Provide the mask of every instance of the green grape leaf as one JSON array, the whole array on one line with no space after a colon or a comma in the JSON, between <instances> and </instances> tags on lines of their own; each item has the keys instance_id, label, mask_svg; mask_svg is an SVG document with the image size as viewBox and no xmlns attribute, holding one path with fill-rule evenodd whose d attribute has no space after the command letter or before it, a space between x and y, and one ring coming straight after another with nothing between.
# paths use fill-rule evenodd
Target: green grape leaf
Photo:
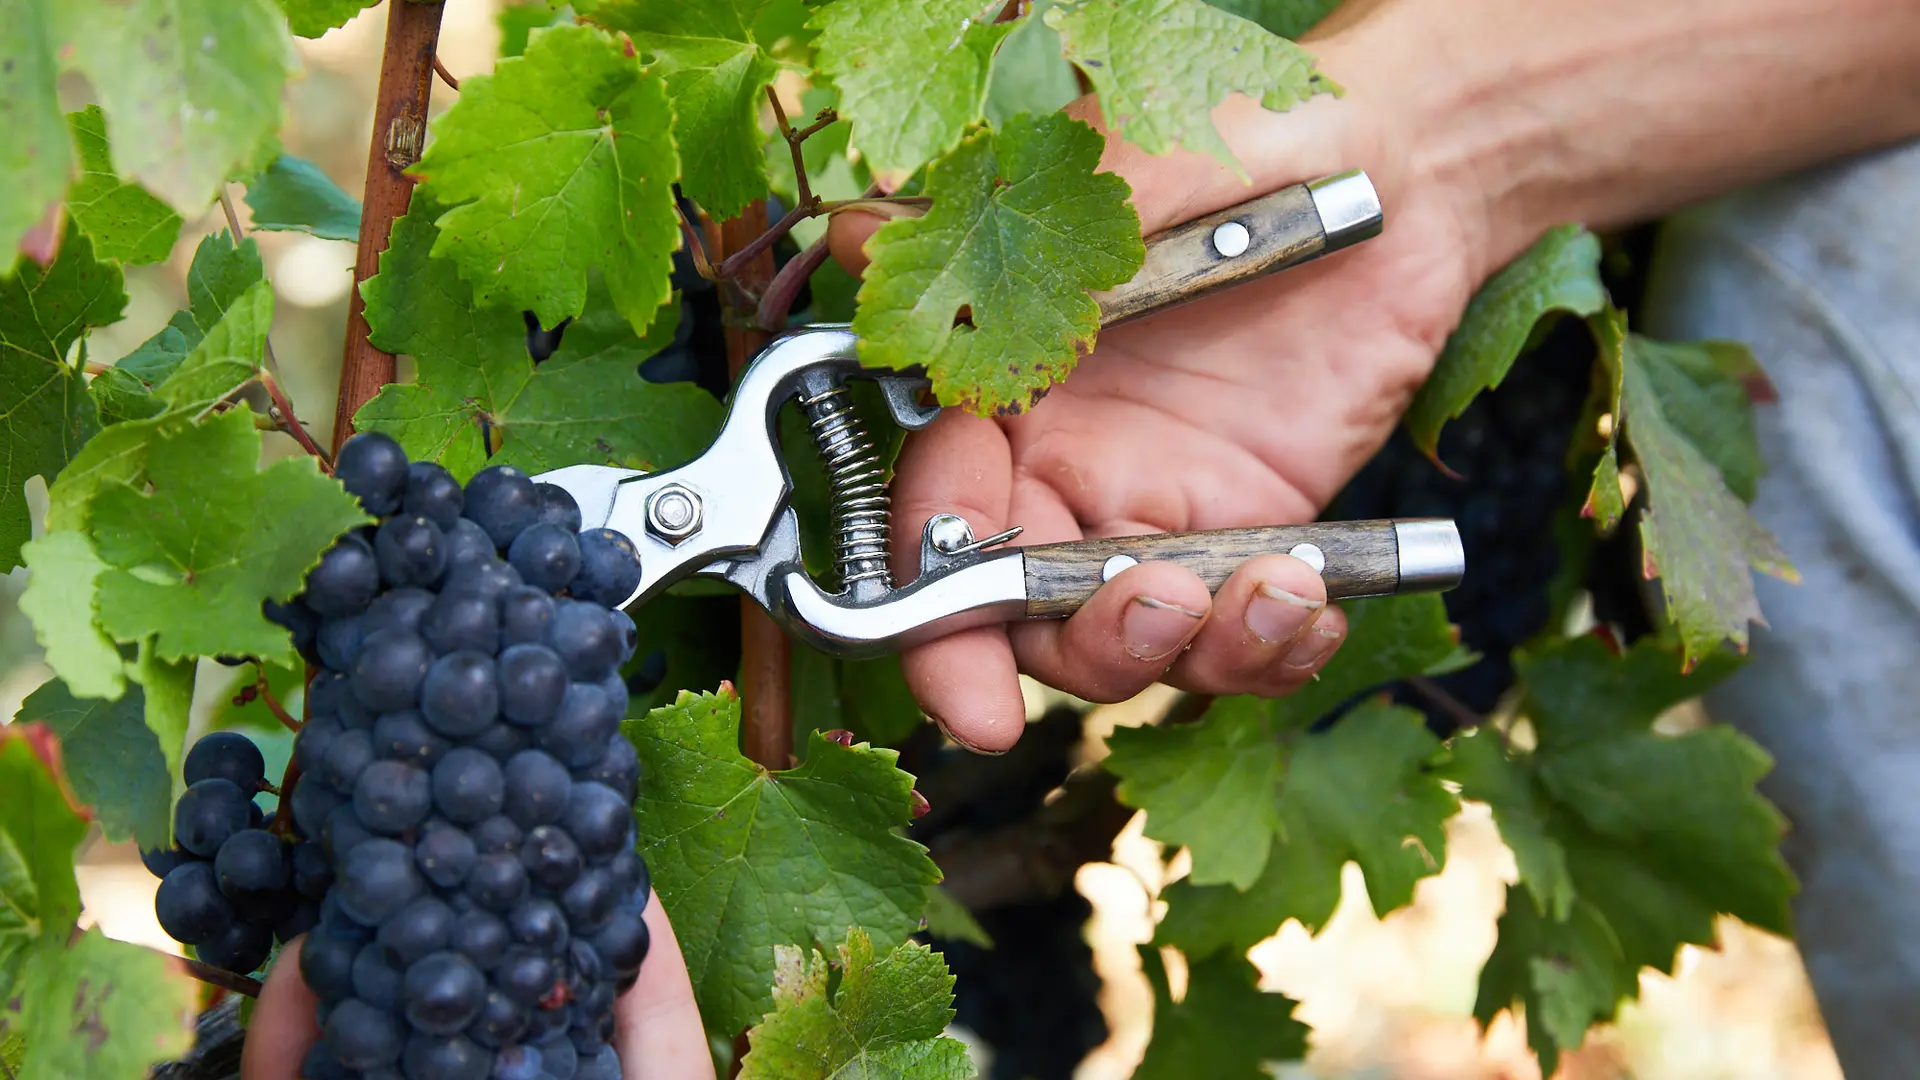
<instances>
[{"instance_id":1,"label":"green grape leaf","mask_svg":"<svg viewBox=\"0 0 1920 1080\"><path fill-rule=\"evenodd\" d=\"M133 838L143 850L168 846L172 787L158 742L144 722L144 697L137 687L116 702L79 699L57 678L41 686L24 700L14 723L43 722L60 741L66 775L80 803L94 811L108 840L118 842Z\"/></svg>"},{"instance_id":2,"label":"green grape leaf","mask_svg":"<svg viewBox=\"0 0 1920 1080\"><path fill-rule=\"evenodd\" d=\"M214 394L199 406L219 400L253 374L241 372L242 361L250 369L263 352L271 302L271 290L255 290L266 278L256 243L249 237L236 244L228 232L208 234L199 244L188 273L189 307L175 313L167 325L89 384L89 391L102 420L110 424L152 418L167 410L167 403L153 395L154 387L170 378L241 298L250 299L249 323L234 325L214 348L232 354L221 365L236 380L226 386L217 372L202 381L202 392ZM185 387L175 387L174 396L182 396ZM198 362L216 357L211 352Z\"/></svg>"},{"instance_id":3,"label":"green grape leaf","mask_svg":"<svg viewBox=\"0 0 1920 1080\"><path fill-rule=\"evenodd\" d=\"M1588 316L1605 306L1608 297L1599 275L1600 243L1594 235L1576 224L1556 227L1491 278L1472 298L1456 330L1450 335L1432 373L1405 414L1404 422L1417 447L1437 462L1439 433L1448 420L1459 417L1481 392L1498 386L1527 342L1537 322L1556 311Z\"/></svg>"},{"instance_id":4,"label":"green grape leaf","mask_svg":"<svg viewBox=\"0 0 1920 1080\"><path fill-rule=\"evenodd\" d=\"M63 942L74 926L81 908L73 866L75 849L86 833L87 823L75 806L59 767L60 751L50 732L40 726L0 726L0 971L5 969L4 959L40 938ZM11 989L0 985L0 999L7 997Z\"/></svg>"},{"instance_id":5,"label":"green grape leaf","mask_svg":"<svg viewBox=\"0 0 1920 1080\"><path fill-rule=\"evenodd\" d=\"M829 965L818 951L787 945L776 945L772 1011L748 1032L749 1048L741 1063L740 1080L835 1080L858 1077L868 1080L966 1080L975 1074L965 1044L942 1034L953 1017L952 994L954 979L941 956L922 945L905 942L878 958L869 935L851 926L839 951L839 978L830 990Z\"/></svg>"},{"instance_id":6,"label":"green grape leaf","mask_svg":"<svg viewBox=\"0 0 1920 1080\"><path fill-rule=\"evenodd\" d=\"M1262 1066L1267 1062L1298 1060L1306 1054L1308 1028L1292 1015L1298 1003L1280 994L1259 991L1257 971L1241 956L1222 954L1188 963L1185 997L1174 1003L1165 966L1158 949L1139 947L1141 963L1154 995L1153 1035L1133 1080L1170 1080L1204 1076L1212 1080L1263 1080L1270 1075Z\"/></svg>"},{"instance_id":7,"label":"green grape leaf","mask_svg":"<svg viewBox=\"0 0 1920 1080\"><path fill-rule=\"evenodd\" d=\"M146 473L150 493L122 483L103 487L94 498L92 521L99 555L109 568L99 578L97 601L101 625L122 642L152 638L154 655L167 661L217 654L252 655L287 666L298 662L287 632L261 615L262 601L286 599L301 590L305 575L339 534L368 521L356 501L305 457L282 459L256 472L261 444L250 411L234 410L155 442L148 454Z\"/></svg>"},{"instance_id":8,"label":"green grape leaf","mask_svg":"<svg viewBox=\"0 0 1920 1080\"><path fill-rule=\"evenodd\" d=\"M54 531L85 530L89 523L92 497L104 486L111 483L133 483L145 468L146 456L154 440L189 425L191 417L181 411L109 425L88 441L49 488L48 530Z\"/></svg>"},{"instance_id":9,"label":"green grape leaf","mask_svg":"<svg viewBox=\"0 0 1920 1080\"><path fill-rule=\"evenodd\" d=\"M697 4L666 4L645 0L607 0L590 17L597 24L628 34L646 56L650 69L663 73L674 110L673 131L680 157L682 190L716 220L732 218L752 200L766 196L768 179L760 149L764 138L759 121L766 90L781 68L753 34L753 24L770 0L726 0Z\"/></svg>"},{"instance_id":10,"label":"green grape leaf","mask_svg":"<svg viewBox=\"0 0 1920 1080\"><path fill-rule=\"evenodd\" d=\"M594 278L585 313L568 325L556 354L536 367L527 352L524 321L516 311L477 306L472 290L449 260L430 257L437 235L432 209L415 199L415 212L396 220L391 245L381 258L380 272L364 284L365 312L376 346L415 358L416 382L387 386L355 416L359 429L384 431L398 440L412 459L439 461L463 480L489 462L488 447L498 447L495 463L513 463L533 473L581 463L607 464L655 471L680 465L709 447L723 412L711 395L691 383L655 384L638 377L637 364L672 340L673 317L658 319L645 338L637 337Z\"/></svg>"},{"instance_id":11,"label":"green grape leaf","mask_svg":"<svg viewBox=\"0 0 1920 1080\"><path fill-rule=\"evenodd\" d=\"M624 43L602 30L583 26L557 26L534 33L524 56L502 60L491 75L469 77L455 105L434 123L434 139L413 171L422 178L419 193L445 207L433 254L452 260L474 287L477 304L535 311L544 327L581 314L587 302L588 268L600 267L615 307L642 334L670 293L671 254L680 239L671 186L679 168L671 131L672 112L664 80L647 71Z\"/></svg>"},{"instance_id":12,"label":"green grape leaf","mask_svg":"<svg viewBox=\"0 0 1920 1080\"><path fill-rule=\"evenodd\" d=\"M1229 944L1242 951L1294 918L1312 930L1324 925L1339 902L1341 869L1348 860L1358 863L1367 878L1367 892L1376 914L1383 915L1410 902L1418 879L1439 872L1445 860L1445 822L1456 810L1455 800L1427 769L1440 747L1417 711L1368 700L1346 713L1326 733L1297 733L1283 742L1289 757L1258 812L1271 815L1271 850L1250 883L1212 884L1196 870L1166 891L1170 911L1160 930L1161 939L1201 956ZM1219 837L1209 833L1210 851Z\"/></svg>"},{"instance_id":13,"label":"green grape leaf","mask_svg":"<svg viewBox=\"0 0 1920 1080\"><path fill-rule=\"evenodd\" d=\"M496 14L496 22L502 34L498 57L506 58L524 55L531 31L553 25L567 17L563 12L541 0L525 3L510 3L500 7ZM581 13L587 13L591 5L570 5Z\"/></svg>"},{"instance_id":14,"label":"green grape leaf","mask_svg":"<svg viewBox=\"0 0 1920 1080\"><path fill-rule=\"evenodd\" d=\"M15 1080L71 1080L78 1077L145 1076L152 1065L182 1057L192 1046L198 984L164 954L139 945L113 940L93 928L70 944L42 939L26 959L20 993L0 996L0 1037L11 1031L22 1036L27 1047Z\"/></svg>"},{"instance_id":15,"label":"green grape leaf","mask_svg":"<svg viewBox=\"0 0 1920 1080\"><path fill-rule=\"evenodd\" d=\"M860 744L848 748L814 735L800 767L771 773L738 753L739 699L725 686L719 694L682 694L675 704L624 724L648 780L635 807L643 853L674 926L708 1030L738 1032L774 1006L775 947L840 940L853 925L871 934L879 947L891 949L919 928L928 889L940 876L924 848L895 832L910 821L912 777L896 768L897 753Z\"/></svg>"},{"instance_id":16,"label":"green grape leaf","mask_svg":"<svg viewBox=\"0 0 1920 1080\"><path fill-rule=\"evenodd\" d=\"M273 296L271 285L263 281L250 287L152 392L155 399L167 410L198 411L220 401L259 374L268 329L272 322Z\"/></svg>"},{"instance_id":17,"label":"green grape leaf","mask_svg":"<svg viewBox=\"0 0 1920 1080\"><path fill-rule=\"evenodd\" d=\"M166 765L167 775L173 779L173 802L185 790L182 769L196 676L196 662L191 659L169 662L155 655L153 640L139 642L136 659L128 668L128 675L142 686L145 724L157 737Z\"/></svg>"},{"instance_id":18,"label":"green grape leaf","mask_svg":"<svg viewBox=\"0 0 1920 1080\"><path fill-rule=\"evenodd\" d=\"M366 8L374 5L379 0L278 0L293 33L301 37L318 38L331 29L344 25Z\"/></svg>"},{"instance_id":19,"label":"green grape leaf","mask_svg":"<svg viewBox=\"0 0 1920 1080\"><path fill-rule=\"evenodd\" d=\"M215 196L218 186L280 126L283 115L282 86L297 66L285 20L271 0L64 0L56 24L61 55L90 80L115 128L118 165L149 191L179 210L198 211Z\"/></svg>"},{"instance_id":20,"label":"green grape leaf","mask_svg":"<svg viewBox=\"0 0 1920 1080\"><path fill-rule=\"evenodd\" d=\"M864 364L897 368L925 364L941 403L961 404L982 415L1024 408L1069 371L1094 341L1100 315L1087 290L1110 288L1131 279L1145 258L1138 217L1127 202L1129 187L1117 175L1096 172L1103 142L1094 128L1060 114L1015 117L997 132L978 131L929 168L926 190L934 204L924 217L897 219L883 226L867 244L873 261L865 272L853 325ZM953 325L962 308L971 308L971 327Z\"/></svg>"},{"instance_id":21,"label":"green grape leaf","mask_svg":"<svg viewBox=\"0 0 1920 1080\"><path fill-rule=\"evenodd\" d=\"M170 254L182 226L180 215L136 183L122 178L113 170L104 114L97 105L67 115L82 171L67 192L67 204L74 219L93 240L99 257L135 264L160 262Z\"/></svg>"},{"instance_id":22,"label":"green grape leaf","mask_svg":"<svg viewBox=\"0 0 1920 1080\"><path fill-rule=\"evenodd\" d=\"M69 360L69 351L90 329L118 322L127 300L118 267L95 260L92 244L70 223L55 262L44 268L22 256L10 276L0 279L0 401L0 475L0 572L19 565L20 546L32 535L23 487L30 476L41 475L51 484L97 427L96 415L76 361Z\"/></svg>"},{"instance_id":23,"label":"green grape leaf","mask_svg":"<svg viewBox=\"0 0 1920 1080\"><path fill-rule=\"evenodd\" d=\"M929 0L905 5L884 0L837 0L817 9L809 25L820 32L815 42L817 70L841 91L841 114L853 123L852 141L882 183L896 186L924 164L952 150L970 126L983 117L993 52L1013 26L993 20L998 7L980 0Z\"/></svg>"},{"instance_id":24,"label":"green grape leaf","mask_svg":"<svg viewBox=\"0 0 1920 1080\"><path fill-rule=\"evenodd\" d=\"M1323 19L1339 6L1342 0L1206 0L1210 5L1256 23L1275 35L1295 40Z\"/></svg>"},{"instance_id":25,"label":"green grape leaf","mask_svg":"<svg viewBox=\"0 0 1920 1080\"><path fill-rule=\"evenodd\" d=\"M249 290L265 280L263 263L256 243L250 237L236 243L230 232L222 231L205 237L197 248L188 273L187 284L190 314L201 335L208 333ZM191 338L189 344L198 344L198 338Z\"/></svg>"},{"instance_id":26,"label":"green grape leaf","mask_svg":"<svg viewBox=\"0 0 1920 1080\"><path fill-rule=\"evenodd\" d=\"M56 84L58 69L52 26L60 0L0 0L0 117L4 117L5 139L0 141L0 252L12 252L28 230L42 221L67 187L71 162L70 136L61 116Z\"/></svg>"},{"instance_id":27,"label":"green grape leaf","mask_svg":"<svg viewBox=\"0 0 1920 1080\"><path fill-rule=\"evenodd\" d=\"M1285 699L1222 698L1195 724L1117 730L1110 738L1106 768L1122 779L1117 794L1123 802L1147 811L1146 835L1171 845L1188 847L1193 861L1191 883L1248 889L1260 875L1273 837L1287 835L1279 816L1290 774L1289 748L1313 744L1314 738L1300 738L1314 721L1355 695L1392 680L1428 671L1452 655L1454 645L1442 602L1434 595L1416 595L1349 604L1349 633L1345 645L1317 679ZM1388 894L1375 891L1376 903Z\"/></svg>"},{"instance_id":28,"label":"green grape leaf","mask_svg":"<svg viewBox=\"0 0 1920 1080\"><path fill-rule=\"evenodd\" d=\"M283 153L275 158L265 170L247 181L245 196L255 230L306 232L325 239L352 241L359 239L361 204L332 181L320 168L309 161Z\"/></svg>"},{"instance_id":29,"label":"green grape leaf","mask_svg":"<svg viewBox=\"0 0 1920 1080\"><path fill-rule=\"evenodd\" d=\"M91 698L119 698L124 691L123 661L113 642L96 624L97 577L107 569L84 532L61 528L25 545L22 551L29 573L27 587L19 599L20 610L31 618L37 639L45 651L45 663L61 676L74 693Z\"/></svg>"},{"instance_id":30,"label":"green grape leaf","mask_svg":"<svg viewBox=\"0 0 1920 1080\"><path fill-rule=\"evenodd\" d=\"M1269 34L1258 25L1197 0L1064 0L1045 14L1045 22L1060 34L1065 54L1091 81L1108 127L1150 154L1165 155L1178 146L1213 156L1244 179L1247 175L1214 125L1210 111L1235 92L1257 99L1265 108L1284 111L1320 93L1338 93L1339 87L1315 70L1312 54L1292 42Z\"/></svg>"},{"instance_id":31,"label":"green grape leaf","mask_svg":"<svg viewBox=\"0 0 1920 1080\"><path fill-rule=\"evenodd\" d=\"M1059 34L1044 23L1044 12L1053 6L1053 0L1041 0L1031 5L1026 16L1019 19L995 55L989 79L984 115L994 127L1004 127L1009 118L1024 111L1039 114L1055 112L1080 96L1080 87L1073 65L1065 59Z\"/></svg>"},{"instance_id":32,"label":"green grape leaf","mask_svg":"<svg viewBox=\"0 0 1920 1080\"><path fill-rule=\"evenodd\" d=\"M1602 361L1614 387L1612 436L1597 468L1586 511L1604 524L1617 519L1626 509L1618 478L1619 446L1628 446L1643 475L1647 504L1640 522L1646 577L1660 577L1668 617L1678 629L1684 649L1683 663L1690 666L1729 641L1744 652L1751 623L1763 621L1751 574L1756 571L1797 583L1799 576L1771 533L1758 523L1729 484L1727 468L1746 491L1755 485L1761 466L1750 423L1729 415L1741 409L1741 386L1752 365L1722 344L1665 344L1627 333L1625 314L1610 308L1593 318Z\"/></svg>"},{"instance_id":33,"label":"green grape leaf","mask_svg":"<svg viewBox=\"0 0 1920 1080\"><path fill-rule=\"evenodd\" d=\"M1553 1069L1559 1051L1579 1045L1589 1024L1612 1018L1619 1001L1635 995L1643 966L1670 973L1680 944L1712 944L1716 914L1732 914L1759 928L1788 934L1793 879L1778 851L1784 821L1754 787L1771 763L1763 750L1731 729L1717 726L1678 734L1660 734L1652 725L1663 711L1710 688L1739 665L1723 651L1690 674L1682 674L1674 644L1647 637L1622 656L1591 636L1516 655L1516 669L1528 693L1522 709L1536 731L1537 747L1529 754L1502 747L1495 733L1481 731L1457 737L1448 776L1459 783L1462 797L1489 803L1503 836L1514 850L1521 881L1509 891L1497 945L1483 972L1476 1014L1483 1024L1517 1000L1527 1008L1529 1037L1545 1069Z\"/></svg>"},{"instance_id":34,"label":"green grape leaf","mask_svg":"<svg viewBox=\"0 0 1920 1080\"><path fill-rule=\"evenodd\" d=\"M995 948L994 940L971 912L940 885L929 888L925 917L927 934L936 938L970 944L982 949L991 950Z\"/></svg>"}]
</instances>

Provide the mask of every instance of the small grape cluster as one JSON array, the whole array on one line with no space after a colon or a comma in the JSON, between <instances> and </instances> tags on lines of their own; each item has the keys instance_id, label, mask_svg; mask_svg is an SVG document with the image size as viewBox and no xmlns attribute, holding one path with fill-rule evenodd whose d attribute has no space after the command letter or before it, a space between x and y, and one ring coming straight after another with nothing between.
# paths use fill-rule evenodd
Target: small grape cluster
<instances>
[{"instance_id":1,"label":"small grape cluster","mask_svg":"<svg viewBox=\"0 0 1920 1080\"><path fill-rule=\"evenodd\" d=\"M639 781L636 751L618 729L629 699L618 668L633 654L638 632L620 605L640 584L640 559L630 540L607 529L580 532L581 514L568 493L503 465L483 469L463 487L437 463L412 462L389 437L364 433L343 445L334 474L380 523L342 538L310 573L302 596L268 609L320 671L309 684L307 721L294 744L299 779L289 801L297 828L318 840L332 878L300 954L300 970L318 999L323 1036L301 1066L307 1080L479 1080L611 1080L620 1074L611 1040L613 1000L635 980L650 941L642 913L651 888L637 852L631 807Z\"/></svg>"},{"instance_id":2,"label":"small grape cluster","mask_svg":"<svg viewBox=\"0 0 1920 1080\"><path fill-rule=\"evenodd\" d=\"M182 765L187 788L174 808L174 848L143 851L143 863L162 881L155 897L155 913L163 929L174 939L194 947L201 962L242 974L257 970L267 960L274 939L284 942L310 929L318 919L319 903L333 877L317 842L288 843L267 828L263 809L253 800L256 793L266 789L264 756L251 739L236 731L216 731L195 742Z\"/></svg>"}]
</instances>

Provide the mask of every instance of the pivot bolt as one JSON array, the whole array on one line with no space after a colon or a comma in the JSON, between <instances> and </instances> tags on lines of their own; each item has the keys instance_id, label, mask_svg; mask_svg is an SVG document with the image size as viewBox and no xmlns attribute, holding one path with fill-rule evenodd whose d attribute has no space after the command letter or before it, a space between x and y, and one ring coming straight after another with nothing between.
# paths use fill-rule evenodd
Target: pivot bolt
<instances>
[{"instance_id":1,"label":"pivot bolt","mask_svg":"<svg viewBox=\"0 0 1920 1080\"><path fill-rule=\"evenodd\" d=\"M932 547L943 554L953 554L972 544L975 538L968 522L960 516L948 513L942 513L931 517L926 526L926 535Z\"/></svg>"},{"instance_id":2,"label":"pivot bolt","mask_svg":"<svg viewBox=\"0 0 1920 1080\"><path fill-rule=\"evenodd\" d=\"M668 543L676 545L698 532L702 526L702 503L699 495L683 485L675 483L662 487L649 498L647 505L647 520L649 531Z\"/></svg>"}]
</instances>

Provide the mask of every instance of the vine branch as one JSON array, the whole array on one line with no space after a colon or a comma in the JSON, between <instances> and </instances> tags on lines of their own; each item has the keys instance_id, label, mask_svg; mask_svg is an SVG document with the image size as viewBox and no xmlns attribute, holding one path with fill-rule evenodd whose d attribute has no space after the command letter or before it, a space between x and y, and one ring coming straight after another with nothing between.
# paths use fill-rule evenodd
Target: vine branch
<instances>
[{"instance_id":1,"label":"vine branch","mask_svg":"<svg viewBox=\"0 0 1920 1080\"><path fill-rule=\"evenodd\" d=\"M450 89L457 92L459 88L459 80L452 75L446 68L437 54L432 59L433 70Z\"/></svg>"},{"instance_id":2,"label":"vine branch","mask_svg":"<svg viewBox=\"0 0 1920 1080\"><path fill-rule=\"evenodd\" d=\"M275 428L295 439L307 453L317 458L329 473L332 467L330 456L318 446L295 415L290 399L285 395L276 378L278 366L270 338L263 336L263 350L264 364L259 378L270 398L269 417L274 423ZM219 201L236 244L247 235L240 223L227 186L224 182L219 188Z\"/></svg>"},{"instance_id":3,"label":"vine branch","mask_svg":"<svg viewBox=\"0 0 1920 1080\"><path fill-rule=\"evenodd\" d=\"M419 159L423 144L444 3L436 2L394 2L390 6L362 203L363 209L348 316L332 442L334 452L353 432L353 419L358 409L396 378L396 358L371 344L360 285L377 271L380 255L387 249L393 220L406 212L414 184L404 171Z\"/></svg>"},{"instance_id":4,"label":"vine branch","mask_svg":"<svg viewBox=\"0 0 1920 1080\"><path fill-rule=\"evenodd\" d=\"M1485 718L1469 708L1429 677L1415 675L1405 680L1409 687L1431 704L1443 711L1461 727L1473 728L1481 725Z\"/></svg>"},{"instance_id":5,"label":"vine branch","mask_svg":"<svg viewBox=\"0 0 1920 1080\"><path fill-rule=\"evenodd\" d=\"M259 998L263 983L246 975L236 974L195 959L164 954L182 965L187 973L198 980L247 997Z\"/></svg>"}]
</instances>

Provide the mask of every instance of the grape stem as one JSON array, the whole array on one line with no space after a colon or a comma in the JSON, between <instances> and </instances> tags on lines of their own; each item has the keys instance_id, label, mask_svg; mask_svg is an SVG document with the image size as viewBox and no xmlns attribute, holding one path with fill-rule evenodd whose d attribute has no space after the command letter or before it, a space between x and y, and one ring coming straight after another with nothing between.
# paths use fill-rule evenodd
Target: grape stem
<instances>
[{"instance_id":1,"label":"grape stem","mask_svg":"<svg viewBox=\"0 0 1920 1080\"><path fill-rule=\"evenodd\" d=\"M1462 727L1472 728L1480 726L1484 721L1483 717L1466 706L1432 679L1424 676L1409 676L1406 681L1409 687L1430 703L1445 713Z\"/></svg>"},{"instance_id":2,"label":"grape stem","mask_svg":"<svg viewBox=\"0 0 1920 1080\"><path fill-rule=\"evenodd\" d=\"M332 473L332 460L329 454L315 441L295 415L291 402L270 370L262 370L259 378L271 401L268 414L276 429L290 436L309 454L316 458L325 472Z\"/></svg>"},{"instance_id":3,"label":"grape stem","mask_svg":"<svg viewBox=\"0 0 1920 1080\"><path fill-rule=\"evenodd\" d=\"M787 262L773 278L761 298L756 311L755 324L764 332L775 333L784 328L794 302L813 273L825 262L829 255L827 240L823 235L799 255Z\"/></svg>"},{"instance_id":4,"label":"grape stem","mask_svg":"<svg viewBox=\"0 0 1920 1080\"><path fill-rule=\"evenodd\" d=\"M246 975L237 974L194 959L163 954L178 962L188 974L201 981L247 997L258 998L262 988L261 982Z\"/></svg>"},{"instance_id":5,"label":"grape stem","mask_svg":"<svg viewBox=\"0 0 1920 1080\"><path fill-rule=\"evenodd\" d=\"M701 232L688 217L684 203L676 198L676 213L683 238L697 271L702 278L711 281L716 281L718 276L707 255L706 245L701 238Z\"/></svg>"},{"instance_id":6,"label":"grape stem","mask_svg":"<svg viewBox=\"0 0 1920 1080\"><path fill-rule=\"evenodd\" d=\"M289 731L298 732L303 725L289 714L272 692L267 674L263 666L255 662L256 678L254 687L259 697L273 714Z\"/></svg>"},{"instance_id":7,"label":"grape stem","mask_svg":"<svg viewBox=\"0 0 1920 1080\"><path fill-rule=\"evenodd\" d=\"M436 51L432 61L433 70L438 75L448 88L456 92L459 90L459 80L452 75L438 56Z\"/></svg>"}]
</instances>

